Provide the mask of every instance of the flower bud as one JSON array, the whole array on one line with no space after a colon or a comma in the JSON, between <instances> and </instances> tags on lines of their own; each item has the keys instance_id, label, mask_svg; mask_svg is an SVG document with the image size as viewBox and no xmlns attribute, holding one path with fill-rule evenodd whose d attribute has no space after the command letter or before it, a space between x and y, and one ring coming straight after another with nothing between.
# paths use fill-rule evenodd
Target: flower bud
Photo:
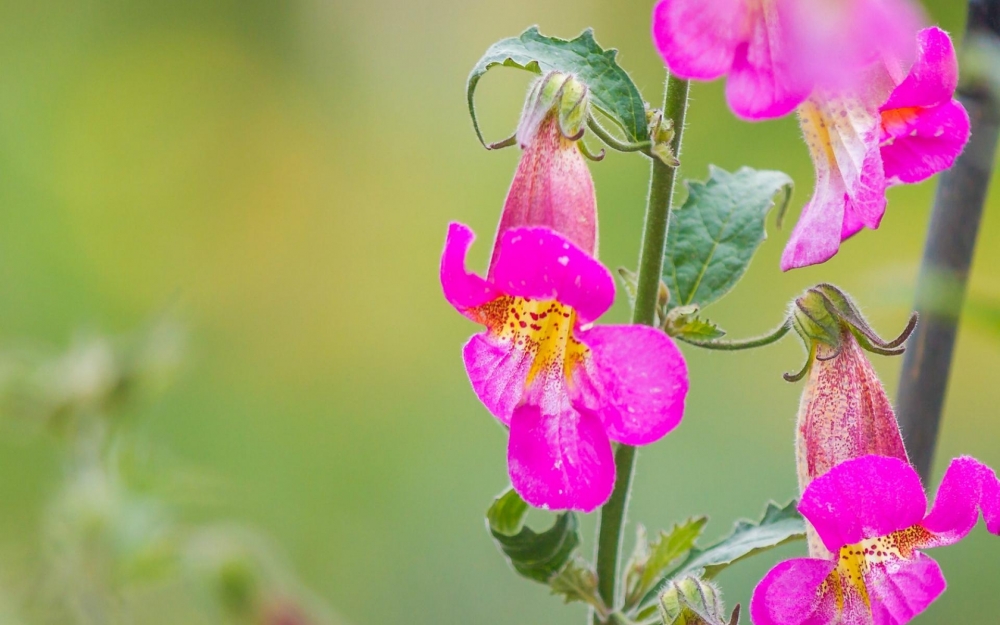
<instances>
[{"instance_id":1,"label":"flower bud","mask_svg":"<svg viewBox=\"0 0 1000 625\"><path fill-rule=\"evenodd\" d=\"M796 457L799 486L802 493L812 481L844 461L872 454L908 460L893 410L883 387L863 350L888 355L902 354L902 344L915 326L915 316L899 338L888 343L877 336L845 293L830 285L820 285L809 290L794 302L791 323L804 342L809 353L808 361L799 378L808 372L808 379L801 398L796 431ZM809 527L809 546L812 557L829 557L828 552Z\"/></svg>"},{"instance_id":2,"label":"flower bud","mask_svg":"<svg viewBox=\"0 0 1000 625\"><path fill-rule=\"evenodd\" d=\"M664 625L724 625L724 610L719 589L709 582L689 576L670 583L660 597L660 615Z\"/></svg>"},{"instance_id":3,"label":"flower bud","mask_svg":"<svg viewBox=\"0 0 1000 625\"><path fill-rule=\"evenodd\" d=\"M552 72L536 81L529 93L516 135L523 152L503 208L490 264L490 277L499 254L499 243L504 232L515 227L538 226L550 228L591 255L597 255L597 211L594 185L583 155L577 142L582 136L590 114L588 87L571 75Z\"/></svg>"}]
</instances>

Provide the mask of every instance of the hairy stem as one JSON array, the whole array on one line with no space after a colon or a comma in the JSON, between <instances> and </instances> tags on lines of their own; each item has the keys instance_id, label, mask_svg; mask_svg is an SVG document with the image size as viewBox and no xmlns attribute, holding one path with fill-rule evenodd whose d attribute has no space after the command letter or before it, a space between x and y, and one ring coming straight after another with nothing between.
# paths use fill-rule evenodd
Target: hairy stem
<instances>
[{"instance_id":1,"label":"hairy stem","mask_svg":"<svg viewBox=\"0 0 1000 625\"><path fill-rule=\"evenodd\" d=\"M941 175L933 207L916 290L916 308L921 319L907 346L902 370L897 405L902 434L911 460L926 483L930 473L951 364L955 340L980 220L992 170L1000 127L1000 109L995 91L990 89L988 77L960 86L958 97L968 111L971 119L971 140L953 167ZM995 55L1000 45L1000 0L970 0L964 56L976 50L991 50Z\"/></svg>"},{"instance_id":2,"label":"hairy stem","mask_svg":"<svg viewBox=\"0 0 1000 625\"><path fill-rule=\"evenodd\" d=\"M652 158L650 183L638 271L636 297L632 320L634 324L654 325L668 223L676 177L676 168L669 167L656 158ZM616 483L611 497L601 510L598 533L596 564L599 595L611 610L616 610L619 562L622 534L636 455L636 448L626 445L619 445L615 453ZM672 153L679 156L688 100L688 82L670 75L667 80L663 117L672 121L675 134L671 143ZM595 623L600 621L595 614Z\"/></svg>"},{"instance_id":3,"label":"hairy stem","mask_svg":"<svg viewBox=\"0 0 1000 625\"><path fill-rule=\"evenodd\" d=\"M765 346L777 342L782 338L791 330L792 326L790 321L786 321L780 326L766 335L748 339L732 340L709 340L705 341L687 338L680 336L676 337L677 339L694 346L709 349L724 351L735 351L755 348Z\"/></svg>"}]
</instances>

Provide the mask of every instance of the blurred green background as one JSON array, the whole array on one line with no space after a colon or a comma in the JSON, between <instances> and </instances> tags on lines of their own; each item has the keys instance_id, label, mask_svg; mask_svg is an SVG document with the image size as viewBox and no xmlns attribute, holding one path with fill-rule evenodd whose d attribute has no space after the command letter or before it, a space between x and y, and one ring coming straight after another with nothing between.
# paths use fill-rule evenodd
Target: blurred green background
<instances>
[{"instance_id":1,"label":"blurred green background","mask_svg":"<svg viewBox=\"0 0 1000 625\"><path fill-rule=\"evenodd\" d=\"M570 37L592 24L602 45L620 48L620 61L652 102L660 101L664 71L648 37L651 3L547 0L385 2L212 0L5 2L0 11L0 345L35 342L64 346L80 328L125 332L166 310L189 327L188 360L174 386L145 412L144 432L192 470L224 486L192 514L201 519L242 517L271 534L306 581L346 624L416 623L583 623L583 607L564 606L541 586L513 576L487 537L482 516L491 498L506 485L505 434L478 402L466 382L459 347L476 328L443 302L437 279L438 258L448 220L468 222L481 236L471 258L483 266L518 151L487 152L476 142L464 103L465 75L489 44L537 22L545 34ZM654 529L699 512L712 515L707 537L723 534L737 517L759 515L766 500L794 497L793 424L801 388L780 378L802 365L801 348L790 340L746 355L686 351L693 383L684 424L640 456L630 517ZM934 181L890 191L890 206L880 231L861 233L826 265L782 274L777 262L788 231L772 230L744 282L709 314L736 337L759 333L778 324L788 301L813 282L832 281L855 295L879 331L894 336L908 316ZM720 83L694 85L681 169L686 177L704 177L709 163L786 170L797 182L792 219L811 192L812 170L794 118L759 124L740 123L725 108ZM950 456L966 452L1000 468L1000 332L966 314L944 421L936 475ZM58 446L49 439L6 435L0 443L0 586L17 579L59 475ZM1000 543L980 527L969 540L934 554L947 574L950 589L917 623L994 622L1000 609ZM611 267L635 265L648 166L640 156L613 154L593 167L601 216L601 259ZM507 136L516 123L529 75L508 69L490 71L477 96L488 140ZM1000 300L1000 198L993 192L985 215L970 288L978 302ZM729 603L742 602L777 555L769 554L732 568L721 579ZM938 0L927 5L932 18L954 34L963 31L963 3ZM901 359L876 358L875 365L893 395ZM623 322L628 312L620 300L605 320Z\"/></svg>"}]
</instances>

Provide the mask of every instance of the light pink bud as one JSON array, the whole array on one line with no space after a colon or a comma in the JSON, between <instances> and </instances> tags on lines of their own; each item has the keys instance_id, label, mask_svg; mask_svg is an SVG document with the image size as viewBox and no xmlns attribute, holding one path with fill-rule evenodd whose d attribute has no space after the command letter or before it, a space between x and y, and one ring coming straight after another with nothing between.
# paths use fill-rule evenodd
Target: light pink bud
<instances>
[{"instance_id":1,"label":"light pink bud","mask_svg":"<svg viewBox=\"0 0 1000 625\"><path fill-rule=\"evenodd\" d=\"M598 239L596 198L593 181L577 142L580 136L566 137L564 125L560 123L560 107L558 102L542 116L528 103L517 136L522 139L523 153L505 202L496 237L488 275L492 277L499 250L498 244L507 230L520 227L547 227L567 239L589 255L596 256Z\"/></svg>"}]
</instances>

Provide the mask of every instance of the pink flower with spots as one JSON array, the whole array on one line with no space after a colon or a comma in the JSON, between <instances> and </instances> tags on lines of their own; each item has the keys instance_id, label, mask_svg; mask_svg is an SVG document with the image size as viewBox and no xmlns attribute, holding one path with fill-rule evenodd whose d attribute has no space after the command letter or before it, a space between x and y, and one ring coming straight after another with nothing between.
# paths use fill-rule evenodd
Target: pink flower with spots
<instances>
[{"instance_id":1,"label":"pink flower with spots","mask_svg":"<svg viewBox=\"0 0 1000 625\"><path fill-rule=\"evenodd\" d=\"M903 625L928 607L947 587L942 572L935 561L922 553L924 549L952 544L966 536L976 524L981 510L989 532L1000 535L1000 484L994 471L971 457L952 459L939 488L934 506L927 513L927 501L918 475L907 463L895 458L868 456L841 463L809 485L799 505L799 511L812 523L832 557L791 559L775 566L755 588L750 607L754 625Z\"/></svg>"},{"instance_id":2,"label":"pink flower with spots","mask_svg":"<svg viewBox=\"0 0 1000 625\"><path fill-rule=\"evenodd\" d=\"M856 71L882 56L903 58L912 53L912 39L921 22L921 14L909 0L660 0L654 9L652 31L655 45L672 73L687 79L712 80L727 74L726 95L731 108L739 116L753 120L779 117L789 113L806 99L814 88L849 88L857 78Z\"/></svg>"},{"instance_id":3,"label":"pink flower with spots","mask_svg":"<svg viewBox=\"0 0 1000 625\"><path fill-rule=\"evenodd\" d=\"M475 393L494 416L509 429L508 466L512 485L523 499L535 507L590 511L606 502L616 481L611 441L634 445L646 445L663 437L681 422L688 385L686 364L679 350L663 332L646 326L594 326L590 325L612 305L615 285L608 270L583 250L549 228L521 227L504 230L487 280L468 271L464 260L475 235L466 225L450 224L439 273L446 299L463 315L487 328L464 345L464 362Z\"/></svg>"},{"instance_id":4,"label":"pink flower with spots","mask_svg":"<svg viewBox=\"0 0 1000 625\"><path fill-rule=\"evenodd\" d=\"M782 271L824 262L835 255L843 241L865 228L877 229L886 209L886 187L896 184L919 182L951 166L969 139L969 118L963 106L952 98L957 85L958 71L954 48L948 35L937 27L919 31L917 58L906 73L894 62L879 62L866 68L864 85L852 91L817 90L797 110L816 173L816 188L792 233L781 258Z\"/></svg>"}]
</instances>

